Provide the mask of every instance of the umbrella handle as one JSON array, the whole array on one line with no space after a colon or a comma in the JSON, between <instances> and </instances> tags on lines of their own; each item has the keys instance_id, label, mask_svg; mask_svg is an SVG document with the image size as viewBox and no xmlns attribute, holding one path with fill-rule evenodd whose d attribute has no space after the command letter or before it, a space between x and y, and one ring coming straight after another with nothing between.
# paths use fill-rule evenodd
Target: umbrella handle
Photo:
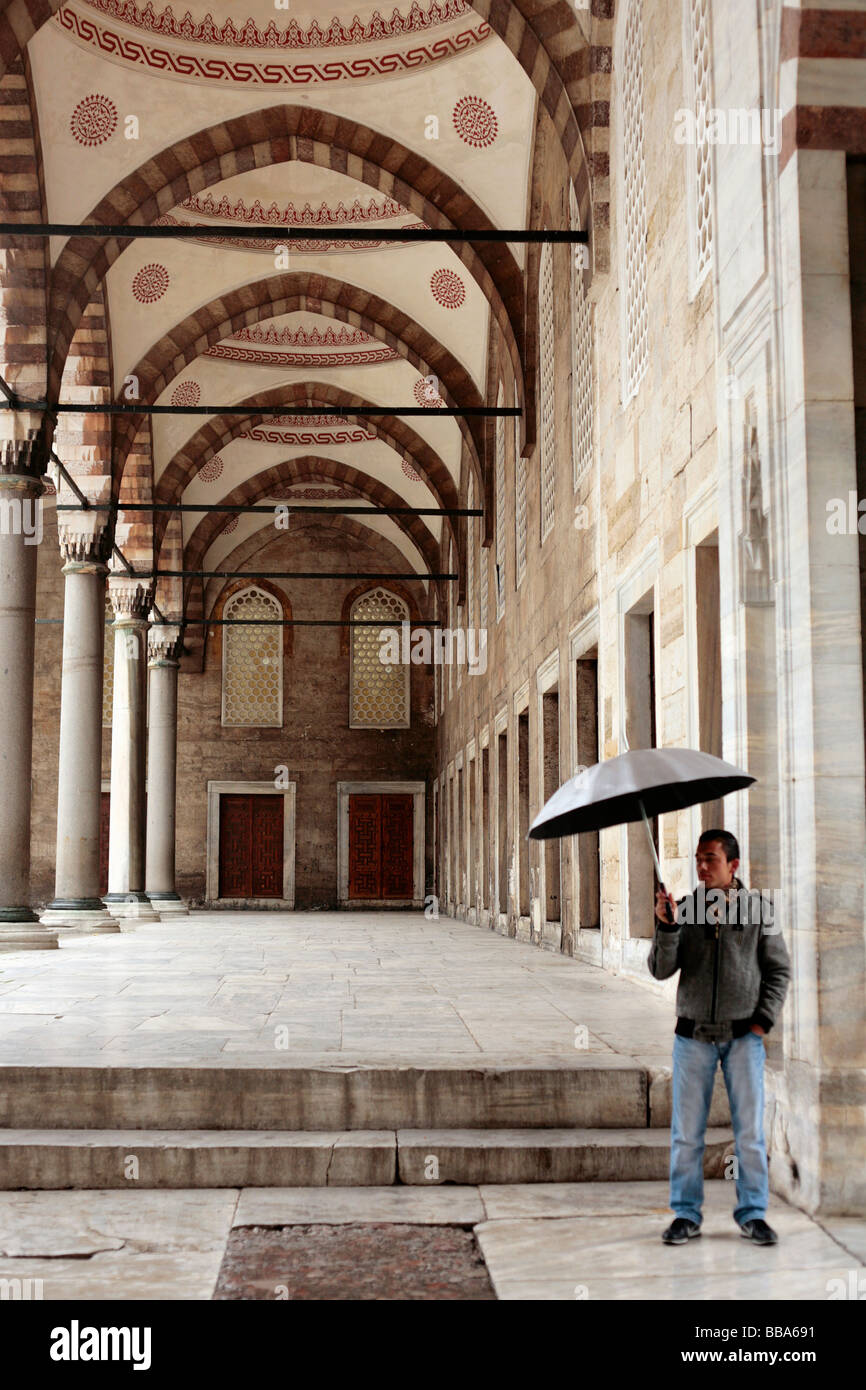
<instances>
[{"instance_id":1,"label":"umbrella handle","mask_svg":"<svg viewBox=\"0 0 866 1390\"><path fill-rule=\"evenodd\" d=\"M641 813L643 823L654 864L660 890L666 894L667 891L662 876L661 867L646 812L642 801L639 797L638 803ZM668 921L673 921L669 902L667 908Z\"/></svg>"}]
</instances>

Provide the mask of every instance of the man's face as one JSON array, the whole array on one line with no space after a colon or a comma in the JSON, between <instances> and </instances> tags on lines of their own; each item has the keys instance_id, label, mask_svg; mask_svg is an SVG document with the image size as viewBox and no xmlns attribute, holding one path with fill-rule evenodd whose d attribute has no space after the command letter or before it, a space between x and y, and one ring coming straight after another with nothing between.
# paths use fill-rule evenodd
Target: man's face
<instances>
[{"instance_id":1,"label":"man's face","mask_svg":"<svg viewBox=\"0 0 866 1390\"><path fill-rule=\"evenodd\" d=\"M699 844L695 856L698 878L707 890L727 888L731 883L739 864L739 860L728 860L720 843L714 840Z\"/></svg>"}]
</instances>

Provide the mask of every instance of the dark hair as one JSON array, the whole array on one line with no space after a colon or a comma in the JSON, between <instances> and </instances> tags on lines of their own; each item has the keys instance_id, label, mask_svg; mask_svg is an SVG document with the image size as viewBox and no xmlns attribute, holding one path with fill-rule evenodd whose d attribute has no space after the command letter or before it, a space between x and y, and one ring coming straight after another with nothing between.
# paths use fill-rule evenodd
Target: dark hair
<instances>
[{"instance_id":1,"label":"dark hair","mask_svg":"<svg viewBox=\"0 0 866 1390\"><path fill-rule=\"evenodd\" d=\"M713 841L718 842L725 854L727 861L740 860L740 851L737 839L731 833L721 829L710 829L703 832L699 838L698 845L704 844Z\"/></svg>"}]
</instances>

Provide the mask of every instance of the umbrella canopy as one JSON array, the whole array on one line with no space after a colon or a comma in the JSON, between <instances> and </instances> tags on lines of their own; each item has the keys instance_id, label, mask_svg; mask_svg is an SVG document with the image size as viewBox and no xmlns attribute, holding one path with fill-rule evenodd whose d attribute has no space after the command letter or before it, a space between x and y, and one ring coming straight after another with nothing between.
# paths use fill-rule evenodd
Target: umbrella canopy
<instances>
[{"instance_id":1,"label":"umbrella canopy","mask_svg":"<svg viewBox=\"0 0 866 1390\"><path fill-rule=\"evenodd\" d=\"M633 749L594 765L564 783L548 800L529 830L529 838L544 840L641 820L719 798L756 782L752 775L710 754L696 750L675 748Z\"/></svg>"}]
</instances>

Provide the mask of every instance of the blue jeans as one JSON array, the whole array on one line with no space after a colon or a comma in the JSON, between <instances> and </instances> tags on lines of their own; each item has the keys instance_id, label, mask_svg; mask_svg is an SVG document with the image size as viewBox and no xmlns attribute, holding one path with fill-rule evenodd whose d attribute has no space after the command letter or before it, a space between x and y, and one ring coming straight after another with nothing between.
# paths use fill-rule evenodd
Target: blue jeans
<instances>
[{"instance_id":1,"label":"blue jeans","mask_svg":"<svg viewBox=\"0 0 866 1390\"><path fill-rule=\"evenodd\" d=\"M671 1133L670 1204L676 1216L700 1224L702 1217L705 1134L717 1066L721 1063L731 1111L737 1163L735 1220L740 1224L755 1218L764 1218L768 1201L768 1166L763 1127L765 1050L762 1037L750 1031L740 1038L720 1043L710 1043L675 1035L673 1054L673 1099Z\"/></svg>"}]
</instances>

